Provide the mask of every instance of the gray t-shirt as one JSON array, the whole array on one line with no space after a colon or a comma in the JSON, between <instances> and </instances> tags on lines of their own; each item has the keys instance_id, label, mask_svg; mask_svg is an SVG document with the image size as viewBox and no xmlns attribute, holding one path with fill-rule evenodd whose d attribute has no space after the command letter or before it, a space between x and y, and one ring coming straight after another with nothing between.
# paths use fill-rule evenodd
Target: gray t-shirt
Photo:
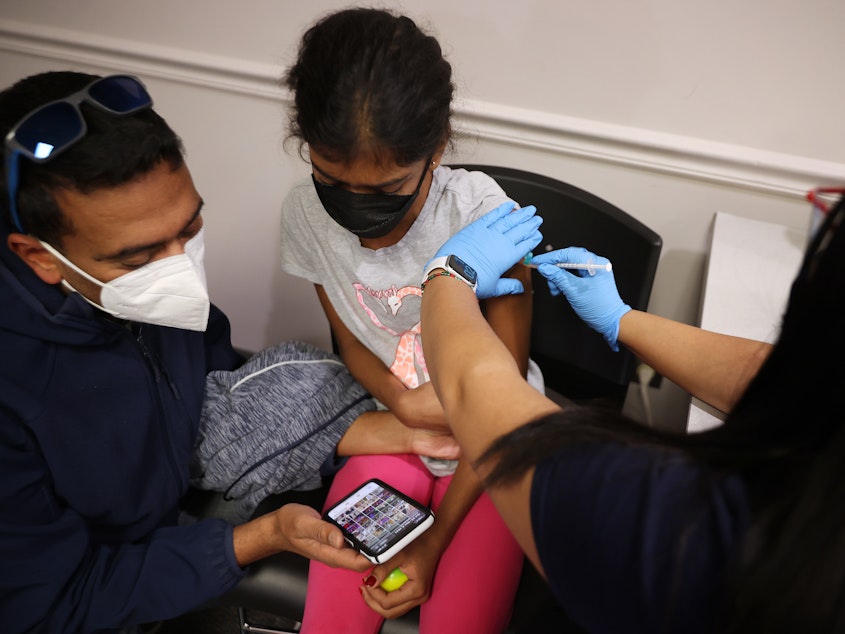
<instances>
[{"instance_id":1,"label":"gray t-shirt","mask_svg":"<svg viewBox=\"0 0 845 634\"><path fill-rule=\"evenodd\" d=\"M376 250L361 246L359 238L336 223L323 208L310 179L301 182L292 189L282 205L282 267L287 272L321 285L337 314L356 338L379 358L410 389L429 381L420 338L420 287L424 266L448 238L465 226L509 199L499 185L486 174L441 166L435 169L428 197L419 215L403 238L394 245ZM531 384L543 386L539 370L532 362Z\"/></svg>"}]
</instances>

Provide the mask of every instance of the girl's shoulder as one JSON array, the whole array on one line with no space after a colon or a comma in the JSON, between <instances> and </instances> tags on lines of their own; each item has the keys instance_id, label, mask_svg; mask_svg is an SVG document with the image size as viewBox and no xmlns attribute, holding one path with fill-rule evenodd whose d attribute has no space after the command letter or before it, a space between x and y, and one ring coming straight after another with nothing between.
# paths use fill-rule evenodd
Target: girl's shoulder
<instances>
[{"instance_id":1,"label":"girl's shoulder","mask_svg":"<svg viewBox=\"0 0 845 634\"><path fill-rule=\"evenodd\" d=\"M435 180L430 195L436 198L435 206L448 215L457 225L452 228L456 230L506 201L508 197L495 180L483 172L477 171L468 171L462 168L439 167L435 171Z\"/></svg>"},{"instance_id":2,"label":"girl's shoulder","mask_svg":"<svg viewBox=\"0 0 845 634\"><path fill-rule=\"evenodd\" d=\"M310 178L303 178L295 183L288 192L283 200L282 207L283 213L288 213L295 209L299 209L319 202L311 180Z\"/></svg>"},{"instance_id":3,"label":"girl's shoulder","mask_svg":"<svg viewBox=\"0 0 845 634\"><path fill-rule=\"evenodd\" d=\"M474 198L481 196L504 195L504 191L493 178L481 171L469 171L463 168L442 166L434 172L441 176L444 189L459 195Z\"/></svg>"},{"instance_id":4,"label":"girl's shoulder","mask_svg":"<svg viewBox=\"0 0 845 634\"><path fill-rule=\"evenodd\" d=\"M285 232L292 232L321 233L332 229L333 222L323 209L310 178L306 178L299 181L288 191L281 205L281 224Z\"/></svg>"}]
</instances>

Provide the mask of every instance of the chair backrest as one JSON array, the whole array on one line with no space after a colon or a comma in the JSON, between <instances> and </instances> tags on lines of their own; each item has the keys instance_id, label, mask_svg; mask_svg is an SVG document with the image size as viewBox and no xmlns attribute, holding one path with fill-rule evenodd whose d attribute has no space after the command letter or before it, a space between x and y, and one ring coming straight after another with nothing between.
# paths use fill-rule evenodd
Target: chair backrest
<instances>
[{"instance_id":1,"label":"chair backrest","mask_svg":"<svg viewBox=\"0 0 845 634\"><path fill-rule=\"evenodd\" d=\"M544 176L521 170L497 166L464 164L451 167L484 172L496 180L508 196L524 206L534 204L544 220L541 230L545 239L534 253L571 246L582 246L611 260L619 292L624 301L635 309L646 310L662 246L662 237L625 212L604 200L572 185ZM613 352L602 338L579 319L564 298L551 296L544 279L534 270L533 279L534 292L531 347L531 356L542 369L546 385L572 400L610 399L620 406L635 368L636 358L621 346L619 352Z\"/></svg>"}]
</instances>

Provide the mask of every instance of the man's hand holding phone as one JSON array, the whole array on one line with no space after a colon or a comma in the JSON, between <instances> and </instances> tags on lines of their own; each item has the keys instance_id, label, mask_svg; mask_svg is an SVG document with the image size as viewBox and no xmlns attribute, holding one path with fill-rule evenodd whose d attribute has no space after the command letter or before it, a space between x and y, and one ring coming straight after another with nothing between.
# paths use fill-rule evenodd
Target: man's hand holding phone
<instances>
[{"instance_id":1,"label":"man's hand holding phone","mask_svg":"<svg viewBox=\"0 0 845 634\"><path fill-rule=\"evenodd\" d=\"M315 509L302 504L287 504L259 519L275 524L278 532L286 542L282 549L300 554L308 558L320 561L332 567L341 567L364 572L371 564L367 559L346 546L342 533L337 527L323 520Z\"/></svg>"}]
</instances>

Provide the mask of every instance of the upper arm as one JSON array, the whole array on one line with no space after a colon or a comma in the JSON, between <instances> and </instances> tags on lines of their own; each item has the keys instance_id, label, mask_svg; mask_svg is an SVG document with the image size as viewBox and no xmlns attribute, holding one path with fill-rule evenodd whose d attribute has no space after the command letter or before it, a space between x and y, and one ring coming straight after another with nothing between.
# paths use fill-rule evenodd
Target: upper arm
<instances>
[{"instance_id":1,"label":"upper arm","mask_svg":"<svg viewBox=\"0 0 845 634\"><path fill-rule=\"evenodd\" d=\"M315 284L315 289L321 306L327 318L333 336L337 344L340 356L345 358L344 352L348 352L350 348L361 344L346 326L335 310L323 286L319 284Z\"/></svg>"},{"instance_id":2,"label":"upper arm","mask_svg":"<svg viewBox=\"0 0 845 634\"><path fill-rule=\"evenodd\" d=\"M492 329L510 352L514 358L523 376L527 375L530 343L532 311L532 290L530 269L517 263L505 276L522 281L524 289L523 294L496 297L486 300L483 308L485 316Z\"/></svg>"},{"instance_id":3,"label":"upper arm","mask_svg":"<svg viewBox=\"0 0 845 634\"><path fill-rule=\"evenodd\" d=\"M461 390L460 398L454 401L450 423L463 451L463 460L468 460L482 481L496 462L478 464L478 458L494 440L533 419L559 409L557 405L529 385L517 374L514 366L513 372L504 374L469 371L468 381L485 385L483 390ZM530 510L530 494L534 470L532 466L515 482L486 488L487 493L507 527L529 559L542 574L542 569L534 540Z\"/></svg>"},{"instance_id":4,"label":"upper arm","mask_svg":"<svg viewBox=\"0 0 845 634\"><path fill-rule=\"evenodd\" d=\"M381 359L362 343L346 325L337 313L324 289L321 285L314 285L321 305L325 313L337 345L339 354L354 378L372 394L378 400L392 409L392 405L396 396L403 393L406 389L399 379L395 377Z\"/></svg>"},{"instance_id":5,"label":"upper arm","mask_svg":"<svg viewBox=\"0 0 845 634\"><path fill-rule=\"evenodd\" d=\"M312 197L317 197L309 180L295 185L287 195L282 205L280 217L280 260L282 269L288 273L316 283L320 281L316 273L321 267L320 245L326 236L321 235L321 215L313 213L315 203Z\"/></svg>"},{"instance_id":6,"label":"upper arm","mask_svg":"<svg viewBox=\"0 0 845 634\"><path fill-rule=\"evenodd\" d=\"M535 539L531 514L531 491L535 469L531 467L521 476L517 482L504 486L488 487L487 491L497 510L525 554L542 576L546 577L539 555Z\"/></svg>"}]
</instances>

